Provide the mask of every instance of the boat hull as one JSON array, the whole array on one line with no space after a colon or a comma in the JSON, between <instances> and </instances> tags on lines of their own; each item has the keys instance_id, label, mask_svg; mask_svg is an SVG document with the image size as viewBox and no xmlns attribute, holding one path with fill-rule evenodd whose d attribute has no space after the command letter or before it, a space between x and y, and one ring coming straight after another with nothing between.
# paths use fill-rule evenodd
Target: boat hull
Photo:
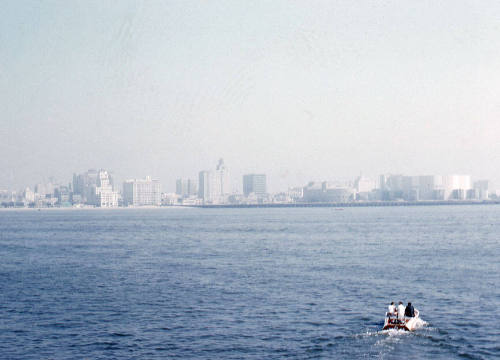
<instances>
[{"instance_id":1,"label":"boat hull","mask_svg":"<svg viewBox=\"0 0 500 360\"><path fill-rule=\"evenodd\" d=\"M419 317L419 312L415 308L415 317L410 318L406 318L403 320L398 320L397 318L393 317L388 317L387 314L385 320L383 330L388 330L392 329L408 331L412 331L416 329Z\"/></svg>"}]
</instances>

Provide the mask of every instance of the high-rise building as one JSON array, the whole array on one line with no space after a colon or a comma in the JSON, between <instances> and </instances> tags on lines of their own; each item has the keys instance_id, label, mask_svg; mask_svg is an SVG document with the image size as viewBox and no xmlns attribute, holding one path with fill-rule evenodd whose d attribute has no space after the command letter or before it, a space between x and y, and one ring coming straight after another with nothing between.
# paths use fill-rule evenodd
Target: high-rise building
<instances>
[{"instance_id":1,"label":"high-rise building","mask_svg":"<svg viewBox=\"0 0 500 360\"><path fill-rule=\"evenodd\" d=\"M243 192L245 196L247 196L252 193L258 195L262 195L266 194L266 174L247 174L243 176Z\"/></svg>"},{"instance_id":2,"label":"high-rise building","mask_svg":"<svg viewBox=\"0 0 500 360\"><path fill-rule=\"evenodd\" d=\"M215 188L217 198L218 197L223 197L228 195L231 193L230 186L230 182L229 173L227 168L224 163L224 161L221 157L218 162L215 172L215 179L216 183Z\"/></svg>"},{"instance_id":3,"label":"high-rise building","mask_svg":"<svg viewBox=\"0 0 500 360\"><path fill-rule=\"evenodd\" d=\"M176 184L176 194L180 196L186 198L184 197L196 196L198 191L197 190L197 185L195 181L191 179L177 179Z\"/></svg>"},{"instance_id":4,"label":"high-rise building","mask_svg":"<svg viewBox=\"0 0 500 360\"><path fill-rule=\"evenodd\" d=\"M466 194L468 190L472 188L471 177L470 175L448 175L443 177L443 186L446 199L451 199L462 200L466 198Z\"/></svg>"},{"instance_id":5,"label":"high-rise building","mask_svg":"<svg viewBox=\"0 0 500 360\"><path fill-rule=\"evenodd\" d=\"M199 171L198 193L198 197L205 202L209 202L213 201L216 196L216 186L215 175L213 171L205 171Z\"/></svg>"},{"instance_id":6,"label":"high-rise building","mask_svg":"<svg viewBox=\"0 0 500 360\"><path fill-rule=\"evenodd\" d=\"M76 174L73 175L73 194L80 195L82 202L92 205L97 205L96 191L98 176L98 171L94 169L91 169L86 172L78 175ZM112 184L111 178L109 174L108 175L109 179L111 184Z\"/></svg>"},{"instance_id":7,"label":"high-rise building","mask_svg":"<svg viewBox=\"0 0 500 360\"><path fill-rule=\"evenodd\" d=\"M490 188L489 180L479 180L474 182L474 189L477 190L478 194L478 198L482 200L487 200L489 197L489 186Z\"/></svg>"},{"instance_id":8,"label":"high-rise building","mask_svg":"<svg viewBox=\"0 0 500 360\"><path fill-rule=\"evenodd\" d=\"M161 193L160 184L158 180L151 179L149 176L144 179L140 179L126 180L123 185L123 201L125 206L144 206L148 205L153 206L159 206L161 203Z\"/></svg>"},{"instance_id":9,"label":"high-rise building","mask_svg":"<svg viewBox=\"0 0 500 360\"><path fill-rule=\"evenodd\" d=\"M354 185L354 187L358 193L370 192L374 189L375 189L376 185L375 181L369 178L361 176L360 176L355 180Z\"/></svg>"},{"instance_id":10,"label":"high-rise building","mask_svg":"<svg viewBox=\"0 0 500 360\"><path fill-rule=\"evenodd\" d=\"M220 204L226 202L231 191L229 173L223 159L219 159L215 171L209 170L199 171L198 193L198 197L205 202L216 203Z\"/></svg>"},{"instance_id":11,"label":"high-rise building","mask_svg":"<svg viewBox=\"0 0 500 360\"><path fill-rule=\"evenodd\" d=\"M81 174L74 174L72 186L73 188L72 194L76 203L83 203L100 207L114 207L118 206L118 193L114 191L113 180L110 173L103 169L97 170L91 169L86 172Z\"/></svg>"},{"instance_id":12,"label":"high-rise building","mask_svg":"<svg viewBox=\"0 0 500 360\"><path fill-rule=\"evenodd\" d=\"M107 171L102 169L98 171L96 182L95 191L95 199L94 204L99 207L118 207L118 192L113 191L113 187L111 178Z\"/></svg>"}]
</instances>

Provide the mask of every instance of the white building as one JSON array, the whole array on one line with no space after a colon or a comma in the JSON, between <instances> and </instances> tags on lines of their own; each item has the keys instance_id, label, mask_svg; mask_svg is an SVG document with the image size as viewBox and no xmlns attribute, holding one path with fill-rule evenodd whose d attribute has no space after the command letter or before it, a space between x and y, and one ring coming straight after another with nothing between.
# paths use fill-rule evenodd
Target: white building
<instances>
[{"instance_id":1,"label":"white building","mask_svg":"<svg viewBox=\"0 0 500 360\"><path fill-rule=\"evenodd\" d=\"M123 185L123 201L125 206L157 206L161 205L161 197L160 184L158 180L152 179L149 176L144 179L136 179L126 180Z\"/></svg>"},{"instance_id":2,"label":"white building","mask_svg":"<svg viewBox=\"0 0 500 360\"><path fill-rule=\"evenodd\" d=\"M376 184L375 180L366 177L360 176L355 180L354 184L354 188L355 188L357 193L365 193L370 192L376 188Z\"/></svg>"},{"instance_id":3,"label":"white building","mask_svg":"<svg viewBox=\"0 0 500 360\"><path fill-rule=\"evenodd\" d=\"M463 200L467 198L467 194L472 187L470 175L448 175L444 176L440 175L411 176L393 175L381 175L380 180L380 189L382 193L382 199L387 200L391 200L400 198L407 200Z\"/></svg>"},{"instance_id":4,"label":"white building","mask_svg":"<svg viewBox=\"0 0 500 360\"><path fill-rule=\"evenodd\" d=\"M220 159L216 167L215 171L209 170L199 171L198 193L198 197L206 203L215 203L219 204L227 202L227 200L231 192L231 187L228 169L225 165L223 159Z\"/></svg>"},{"instance_id":5,"label":"white building","mask_svg":"<svg viewBox=\"0 0 500 360\"><path fill-rule=\"evenodd\" d=\"M223 159L221 158L218 163L216 167L215 175L216 185L216 192L217 196L221 196L223 197L229 195L231 192L231 188L229 174L228 170L224 163Z\"/></svg>"},{"instance_id":6,"label":"white building","mask_svg":"<svg viewBox=\"0 0 500 360\"><path fill-rule=\"evenodd\" d=\"M466 198L466 194L468 190L472 189L471 176L467 175L448 175L443 177L443 185L445 199L464 200Z\"/></svg>"},{"instance_id":7,"label":"white building","mask_svg":"<svg viewBox=\"0 0 500 360\"><path fill-rule=\"evenodd\" d=\"M95 189L95 205L98 207L118 207L118 192L113 191L113 187L109 173L105 170L98 170Z\"/></svg>"},{"instance_id":8,"label":"white building","mask_svg":"<svg viewBox=\"0 0 500 360\"><path fill-rule=\"evenodd\" d=\"M198 193L198 197L204 201L202 202L213 202L216 196L216 180L215 173L209 170L199 171Z\"/></svg>"},{"instance_id":9,"label":"white building","mask_svg":"<svg viewBox=\"0 0 500 360\"><path fill-rule=\"evenodd\" d=\"M29 203L31 203L35 201L35 192L33 191L28 187L25 188L23 195L24 195L24 199Z\"/></svg>"}]
</instances>

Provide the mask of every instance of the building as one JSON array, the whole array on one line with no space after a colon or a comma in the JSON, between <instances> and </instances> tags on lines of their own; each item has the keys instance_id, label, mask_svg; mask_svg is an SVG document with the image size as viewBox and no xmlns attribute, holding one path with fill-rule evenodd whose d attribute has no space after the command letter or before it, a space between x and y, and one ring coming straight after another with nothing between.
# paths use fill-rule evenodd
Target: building
<instances>
[{"instance_id":1,"label":"building","mask_svg":"<svg viewBox=\"0 0 500 360\"><path fill-rule=\"evenodd\" d=\"M477 192L477 198L481 200L486 200L489 198L490 184L489 180L479 180L474 182L473 187Z\"/></svg>"},{"instance_id":2,"label":"building","mask_svg":"<svg viewBox=\"0 0 500 360\"><path fill-rule=\"evenodd\" d=\"M73 189L71 199L74 204L82 204L93 205L99 207L117 207L119 194L114 189L113 180L111 175L108 171L103 169L98 170L90 169L86 172L81 174L74 174L72 184Z\"/></svg>"},{"instance_id":3,"label":"building","mask_svg":"<svg viewBox=\"0 0 500 360\"><path fill-rule=\"evenodd\" d=\"M40 197L44 198L48 195L52 196L54 193L55 188L54 184L51 183L53 182L49 182L47 183L40 183L36 185L35 186L35 193L39 195Z\"/></svg>"},{"instance_id":4,"label":"building","mask_svg":"<svg viewBox=\"0 0 500 360\"><path fill-rule=\"evenodd\" d=\"M176 194L184 198L190 197L192 196L196 196L198 192L197 187L197 185L195 181L191 179L177 179L176 184Z\"/></svg>"},{"instance_id":5,"label":"building","mask_svg":"<svg viewBox=\"0 0 500 360\"><path fill-rule=\"evenodd\" d=\"M369 200L373 200L374 194L372 193L376 188L376 181L372 179L365 177L364 178L361 174L354 182L354 188L356 191L356 199L365 201Z\"/></svg>"},{"instance_id":6,"label":"building","mask_svg":"<svg viewBox=\"0 0 500 360\"><path fill-rule=\"evenodd\" d=\"M243 194L247 197L251 194L260 195L264 195L267 193L266 178L266 174L247 174L243 176Z\"/></svg>"},{"instance_id":7,"label":"building","mask_svg":"<svg viewBox=\"0 0 500 360\"><path fill-rule=\"evenodd\" d=\"M216 196L216 181L215 174L213 171L205 170L199 172L198 193L198 197L204 201L202 202L213 202Z\"/></svg>"},{"instance_id":8,"label":"building","mask_svg":"<svg viewBox=\"0 0 500 360\"><path fill-rule=\"evenodd\" d=\"M29 203L34 203L35 199L35 192L33 191L28 187L26 187L23 193L23 196L25 200Z\"/></svg>"},{"instance_id":9,"label":"building","mask_svg":"<svg viewBox=\"0 0 500 360\"><path fill-rule=\"evenodd\" d=\"M94 169L90 169L86 172L78 175L76 174L73 175L73 194L80 195L81 202L91 205L98 205L96 194L96 190L99 172L103 170L98 171ZM113 183L110 175L108 174L109 183L113 186Z\"/></svg>"},{"instance_id":10,"label":"building","mask_svg":"<svg viewBox=\"0 0 500 360\"><path fill-rule=\"evenodd\" d=\"M162 193L161 196L161 205L165 206L169 206L178 205L182 199L182 198L179 194L175 193Z\"/></svg>"},{"instance_id":11,"label":"building","mask_svg":"<svg viewBox=\"0 0 500 360\"><path fill-rule=\"evenodd\" d=\"M221 157L216 167L215 174L215 196L219 202L224 202L225 198L231 193L231 188L229 174L228 170L224 163L224 161Z\"/></svg>"},{"instance_id":12,"label":"building","mask_svg":"<svg viewBox=\"0 0 500 360\"><path fill-rule=\"evenodd\" d=\"M429 200L464 200L473 193L468 191L472 189L471 182L471 177L468 175L434 175L414 176L392 175L380 175L380 199L385 200L406 200L410 201Z\"/></svg>"},{"instance_id":13,"label":"building","mask_svg":"<svg viewBox=\"0 0 500 360\"><path fill-rule=\"evenodd\" d=\"M223 159L219 159L218 163L215 170L205 170L199 172L198 192L198 196L204 203L221 204L226 203L231 192L229 173Z\"/></svg>"},{"instance_id":14,"label":"building","mask_svg":"<svg viewBox=\"0 0 500 360\"><path fill-rule=\"evenodd\" d=\"M325 181L320 183L318 182L310 182L307 186L303 188L303 201L306 202L342 203L354 200L355 193L355 189L347 186L340 186L336 184L332 184Z\"/></svg>"},{"instance_id":15,"label":"building","mask_svg":"<svg viewBox=\"0 0 500 360\"><path fill-rule=\"evenodd\" d=\"M157 206L161 205L161 190L159 181L152 179L149 176L144 179L138 179L126 180L123 185L123 202L124 206Z\"/></svg>"},{"instance_id":16,"label":"building","mask_svg":"<svg viewBox=\"0 0 500 360\"><path fill-rule=\"evenodd\" d=\"M71 206L70 199L71 201L71 196L69 188L66 186L58 186L54 191L54 195L56 199L57 197L57 204L61 206Z\"/></svg>"},{"instance_id":17,"label":"building","mask_svg":"<svg viewBox=\"0 0 500 360\"><path fill-rule=\"evenodd\" d=\"M93 188L95 192L94 201L94 205L98 207L118 207L118 193L113 190L113 186L111 178L107 171L103 169L99 170L97 175L96 184Z\"/></svg>"},{"instance_id":18,"label":"building","mask_svg":"<svg viewBox=\"0 0 500 360\"><path fill-rule=\"evenodd\" d=\"M458 200L462 200L466 198L466 194L468 190L472 189L471 176L467 175L448 175L443 177L443 186L445 194L445 199Z\"/></svg>"}]
</instances>

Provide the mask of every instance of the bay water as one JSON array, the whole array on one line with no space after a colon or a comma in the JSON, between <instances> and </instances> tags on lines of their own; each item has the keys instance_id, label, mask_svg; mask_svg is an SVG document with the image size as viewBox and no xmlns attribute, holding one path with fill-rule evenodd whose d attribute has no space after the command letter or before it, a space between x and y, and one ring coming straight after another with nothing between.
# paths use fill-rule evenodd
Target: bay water
<instances>
[{"instance_id":1,"label":"bay water","mask_svg":"<svg viewBox=\"0 0 500 360\"><path fill-rule=\"evenodd\" d=\"M500 205L469 205L463 206L420 206L416 207L236 209L161 208L156 209L0 210L0 359L64 359L87 358L153 359L158 358L207 359L347 359L370 358L390 359L451 358L489 359L500 358ZM392 301L411 301L426 324L415 332L381 331L387 306Z\"/></svg>"}]
</instances>

